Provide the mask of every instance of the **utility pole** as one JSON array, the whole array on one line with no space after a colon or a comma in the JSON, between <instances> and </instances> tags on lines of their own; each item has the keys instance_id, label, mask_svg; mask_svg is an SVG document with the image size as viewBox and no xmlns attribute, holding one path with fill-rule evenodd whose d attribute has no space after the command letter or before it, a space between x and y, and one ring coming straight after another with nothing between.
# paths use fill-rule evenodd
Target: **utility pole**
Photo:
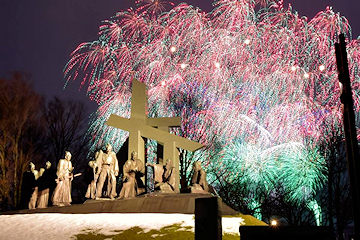
<instances>
[{"instance_id":1,"label":"utility pole","mask_svg":"<svg viewBox=\"0 0 360 240\"><path fill-rule=\"evenodd\" d=\"M344 34L339 34L339 43L335 43L335 47L336 59L338 71L338 75L341 94L340 98L342 104L343 118L346 146L346 151L350 183L351 194L353 202L354 228L355 232L355 238L359 240L360 234L360 188L360 166L359 151L355 123L355 118L350 78L348 64L345 39Z\"/></svg>"}]
</instances>

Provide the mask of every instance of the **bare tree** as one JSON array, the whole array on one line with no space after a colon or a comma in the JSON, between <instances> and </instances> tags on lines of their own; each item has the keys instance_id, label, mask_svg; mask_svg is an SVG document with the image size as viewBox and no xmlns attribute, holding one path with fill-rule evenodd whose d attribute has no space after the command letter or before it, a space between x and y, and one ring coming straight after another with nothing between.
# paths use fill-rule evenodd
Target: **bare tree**
<instances>
[{"instance_id":1,"label":"bare tree","mask_svg":"<svg viewBox=\"0 0 360 240\"><path fill-rule=\"evenodd\" d=\"M62 100L57 97L55 97L45 105L42 111L46 127L46 131L44 133L46 141L44 142L47 159L52 162L53 166L57 166L58 161L64 157L64 151L70 151L72 155L72 160L75 173L83 172L87 164L86 158L89 150L88 145L90 137L86 134L88 123L88 116L86 112L86 109L83 103L70 100ZM81 179L84 177L78 177L72 182L73 202L80 202L85 195L86 187Z\"/></svg>"},{"instance_id":2,"label":"bare tree","mask_svg":"<svg viewBox=\"0 0 360 240\"><path fill-rule=\"evenodd\" d=\"M69 100L61 100L57 96L45 105L42 111L47 128L45 133L46 137L47 155L50 161L56 164L60 159L64 157L64 152L67 150L71 151L73 160L85 157L84 152L86 152L88 140L86 137L87 125L88 121L86 113L86 109L83 103Z\"/></svg>"},{"instance_id":3,"label":"bare tree","mask_svg":"<svg viewBox=\"0 0 360 240\"><path fill-rule=\"evenodd\" d=\"M19 72L13 74L12 79L8 80L0 80L0 110L1 108L0 124L0 180L1 193L0 199L2 203L6 203L14 207L18 205L20 198L20 187L22 178L22 174L26 169L31 159L36 162L39 157L36 150L38 145L40 122L41 114L40 112L41 96L33 90L29 82L30 76Z\"/></svg>"},{"instance_id":4,"label":"bare tree","mask_svg":"<svg viewBox=\"0 0 360 240\"><path fill-rule=\"evenodd\" d=\"M64 101L56 98L46 103L42 97L33 90L29 82L30 75L19 73L14 73L11 79L0 79L0 196L1 210L16 208L20 201L21 194L20 190L23 174L28 168L30 161L41 164L49 160L56 166L57 162L63 157L65 149L72 151L74 165L77 171L82 170L86 164L86 159L88 138L86 138L87 120L86 110L83 103L71 101ZM78 189L74 186L74 190Z\"/></svg>"},{"instance_id":5,"label":"bare tree","mask_svg":"<svg viewBox=\"0 0 360 240\"><path fill-rule=\"evenodd\" d=\"M327 184L322 192L321 191L323 201L322 204L324 207L324 215L326 224L330 226L333 231L336 235L338 239L343 239L344 230L353 218L352 211L352 203L350 191L350 187L347 164L344 138L343 133L341 128L336 129L330 128L327 135L328 137L324 142L322 147L323 149L323 153L326 157L328 170L327 180Z\"/></svg>"}]
</instances>

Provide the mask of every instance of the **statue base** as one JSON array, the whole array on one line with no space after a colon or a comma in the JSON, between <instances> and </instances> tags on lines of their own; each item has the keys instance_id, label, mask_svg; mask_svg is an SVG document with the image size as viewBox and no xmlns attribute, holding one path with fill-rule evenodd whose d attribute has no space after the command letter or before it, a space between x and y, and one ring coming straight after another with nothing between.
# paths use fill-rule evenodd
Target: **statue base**
<instances>
[{"instance_id":1,"label":"statue base","mask_svg":"<svg viewBox=\"0 0 360 240\"><path fill-rule=\"evenodd\" d=\"M28 209L2 213L5 214L18 214L41 213L71 213L75 214L88 213L172 213L195 214L195 199L200 198L209 198L214 196L211 194L190 193L172 194L151 193L132 198L111 200L109 199L101 198L98 200L88 200L83 203L85 204L76 204L69 206L60 207L56 206L40 209ZM222 215L238 215L239 213L225 204L226 203L221 203L221 209Z\"/></svg>"}]
</instances>

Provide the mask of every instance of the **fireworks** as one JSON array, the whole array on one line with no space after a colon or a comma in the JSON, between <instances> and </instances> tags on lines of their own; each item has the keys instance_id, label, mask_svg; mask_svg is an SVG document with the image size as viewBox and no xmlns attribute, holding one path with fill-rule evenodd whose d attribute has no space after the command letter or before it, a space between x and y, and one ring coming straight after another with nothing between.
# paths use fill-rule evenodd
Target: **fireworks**
<instances>
[{"instance_id":1,"label":"fireworks","mask_svg":"<svg viewBox=\"0 0 360 240\"><path fill-rule=\"evenodd\" d=\"M93 149L103 145L105 141L116 142L113 149L119 149L127 136L125 132L104 125L111 112L127 118L130 114L131 82L133 77L147 85L149 98L148 107L148 117L166 117L179 116L182 120L182 126L172 132L207 145L206 149L196 154L213 172L209 174L213 183L220 181L231 182L235 178L243 177L241 184L249 184L249 193L258 189L269 189L274 182L283 184L290 192L289 201L297 202L310 200L321 186L324 178L325 161L319 150L319 144L327 141L328 128L341 128L341 117L338 84L334 48L338 33L345 33L349 42L348 46L349 64L355 99L355 112L359 114L359 66L360 46L358 41L351 41L350 27L346 19L328 7L310 20L283 6L281 1L218 0L214 4L214 10L208 14L184 3L174 7L170 11L159 14L167 1L138 1L140 8L121 11L101 25L98 40L81 44L73 52L64 72L67 81L82 78L82 85L87 85L89 96L100 105L88 133L94 137Z\"/></svg>"}]
</instances>

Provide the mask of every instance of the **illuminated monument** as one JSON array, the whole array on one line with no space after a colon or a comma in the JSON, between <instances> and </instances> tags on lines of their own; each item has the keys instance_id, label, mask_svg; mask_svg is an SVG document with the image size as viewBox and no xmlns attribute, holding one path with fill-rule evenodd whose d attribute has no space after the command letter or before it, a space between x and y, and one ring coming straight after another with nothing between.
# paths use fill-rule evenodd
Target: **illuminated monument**
<instances>
[{"instance_id":1,"label":"illuminated monument","mask_svg":"<svg viewBox=\"0 0 360 240\"><path fill-rule=\"evenodd\" d=\"M164 146L164 151L163 155L164 159L172 159L175 170L175 178L176 186L179 186L179 153L177 148L184 149L190 151L195 151L205 146L204 145L176 135L169 133L169 127L180 126L180 117L166 118L148 118L146 112L146 105L147 101L146 92L146 85L134 79L132 82L132 106L130 119L123 118L115 115L111 115L107 122L107 125L122 129L129 132L129 147L128 151L130 157L132 151L138 152L138 158L144 163L145 144L143 138L153 139ZM209 198L213 195L206 192L198 192L194 193L172 194L163 194L151 196L143 195L139 197L124 199L113 201L107 201L104 199L95 200L89 199L83 204L78 204L60 208L54 207L33 210L32 212L67 213L163 213L175 213L194 214L195 210L195 199L200 198ZM225 215L236 215L240 213L232 209L224 203L221 203L221 212ZM21 210L17 213L28 213L30 210ZM177 188L174 192L179 192Z\"/></svg>"},{"instance_id":2,"label":"illuminated monument","mask_svg":"<svg viewBox=\"0 0 360 240\"><path fill-rule=\"evenodd\" d=\"M128 156L130 156L132 151L137 152L140 160L145 164L144 158L145 154L144 138L153 139L164 146L163 158L172 160L177 174L175 174L176 178L176 186L179 186L180 182L179 169L179 153L177 148L181 148L190 151L195 151L205 146L204 145L190 140L186 138L174 135L169 132L169 127L179 127L181 121L179 117L165 118L148 118L146 112L147 100L146 85L133 78L132 85L131 115L130 119L123 118L112 114L106 123L106 124L129 132L129 141Z\"/></svg>"}]
</instances>

